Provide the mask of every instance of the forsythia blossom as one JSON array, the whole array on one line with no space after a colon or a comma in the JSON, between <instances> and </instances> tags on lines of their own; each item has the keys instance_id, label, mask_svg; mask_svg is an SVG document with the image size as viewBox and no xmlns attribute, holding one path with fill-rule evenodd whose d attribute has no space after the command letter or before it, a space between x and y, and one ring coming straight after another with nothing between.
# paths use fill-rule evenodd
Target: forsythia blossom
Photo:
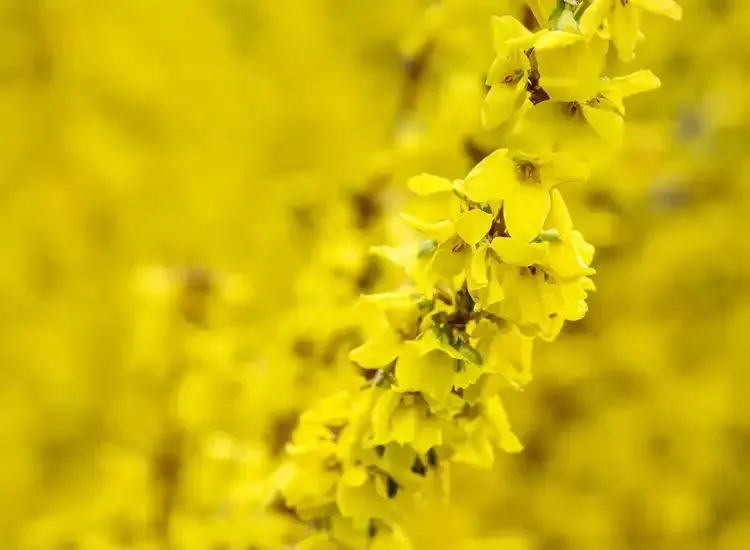
<instances>
[{"instance_id":1,"label":"forsythia blossom","mask_svg":"<svg viewBox=\"0 0 750 550\"><path fill-rule=\"evenodd\" d=\"M424 173L411 178L407 186L415 197L405 205L402 219L421 236L420 245L376 249L378 253L404 267L412 285L395 291L363 296L360 310L365 341L348 355L366 374L360 390L343 392L323 400L303 414L275 482L291 513L309 525L312 533L298 548L409 548L400 525L404 517L428 501L447 496L451 462L463 462L484 469L492 466L497 448L510 453L522 451L522 444L512 431L501 398L501 390L518 389L529 382L533 338L555 339L566 321L577 321L585 315L587 293L593 291L593 248L575 228L563 198L566 187L585 184L597 153L618 147L622 139L625 97L659 87L659 80L647 70L614 77L603 73L610 39L624 61L630 59L639 34L638 21L642 9L679 19L679 7L669 0L594 0L590 2L559 0L548 15L541 2L533 2L534 14L543 16L544 28L534 33L511 16L492 19L495 59L487 73L488 91L482 112L484 125L501 133L506 145L485 156L459 181Z\"/></svg>"}]
</instances>

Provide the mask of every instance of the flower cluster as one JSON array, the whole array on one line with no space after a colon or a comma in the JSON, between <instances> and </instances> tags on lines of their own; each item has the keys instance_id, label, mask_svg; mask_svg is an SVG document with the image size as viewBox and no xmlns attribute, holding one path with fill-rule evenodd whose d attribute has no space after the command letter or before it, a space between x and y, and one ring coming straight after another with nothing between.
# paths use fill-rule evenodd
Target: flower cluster
<instances>
[{"instance_id":1,"label":"flower cluster","mask_svg":"<svg viewBox=\"0 0 750 550\"><path fill-rule=\"evenodd\" d=\"M673 2L581 2L561 0L544 20L546 27L534 33L513 17L494 17L492 23L496 58L488 70L482 119L502 146L479 161L463 178L454 181L427 173L411 178L407 184L413 196L404 206L401 217L421 238L396 247L374 247L373 252L402 266L410 282L394 291L363 296L359 308L366 341L348 355L365 372L366 383L356 392L345 391L324 400L303 414L288 449L288 460L274 476L288 509L311 527L313 533L299 548L409 547L400 525L404 517L430 500L448 497L450 463L465 463L484 469L492 466L497 448L512 453L523 449L509 424L501 396L503 389L520 389L531 380L530 367L533 339L554 340L566 323L585 316L587 293L593 290L593 248L574 227L560 189L585 183L595 158L618 147L622 140L626 97L658 87L660 82L649 70L611 77L603 74L610 39L627 59L626 43L643 6L678 18L679 10Z\"/></svg>"}]
</instances>

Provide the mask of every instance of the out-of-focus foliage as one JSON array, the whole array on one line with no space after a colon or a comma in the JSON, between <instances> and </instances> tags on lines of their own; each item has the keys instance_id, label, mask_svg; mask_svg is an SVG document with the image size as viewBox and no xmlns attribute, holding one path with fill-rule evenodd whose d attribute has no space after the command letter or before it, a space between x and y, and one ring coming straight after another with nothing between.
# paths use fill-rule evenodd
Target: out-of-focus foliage
<instances>
[{"instance_id":1,"label":"out-of-focus foliage","mask_svg":"<svg viewBox=\"0 0 750 550\"><path fill-rule=\"evenodd\" d=\"M359 383L345 356L359 337L342 330L352 325L351 305L360 291L387 288L399 275L368 258L367 248L397 231L383 214L401 201L404 178L424 170L459 178L472 166L485 74L492 59L489 16L522 13L522 1L450 0L439 13L420 1L346 2L3 0L0 4L0 298L0 546L13 549L216 548L279 548L303 532L280 511L263 513L269 476L299 412L315 398ZM750 490L743 466L749 458L748 339L746 213L750 207L745 150L748 116L745 94L750 6L742 0L683 0L683 23L644 16L645 41L637 45L637 63L661 76L662 90L630 102L624 154L566 197L579 229L597 246L597 286L588 317L535 356L535 381L507 405L525 452L503 458L492 473L458 468L450 505L436 503L413 521L415 548L471 548L467 538L502 536L502 545L485 538L486 548L738 549L750 544ZM515 544L507 533L526 534Z\"/></svg>"},{"instance_id":2,"label":"out-of-focus foliage","mask_svg":"<svg viewBox=\"0 0 750 550\"><path fill-rule=\"evenodd\" d=\"M335 2L81 2L11 0L2 2L2 66L1 231L3 310L0 349L2 353L2 464L0 528L4 547L51 548L149 547L173 537L176 547L203 548L252 529L274 530L265 519L253 526L246 509L235 507L237 517L226 517L221 508L254 498L252 485L267 474L266 439L278 421L273 413L296 407L294 364L283 362L294 322L328 334L337 316L295 311L297 301L318 297L333 303L352 301L358 293L319 277L337 277L336 269L357 270L365 237L352 228L355 204L366 186L381 149L391 144L404 76L397 41L422 11L411 3L341 9Z\"/></svg>"}]
</instances>

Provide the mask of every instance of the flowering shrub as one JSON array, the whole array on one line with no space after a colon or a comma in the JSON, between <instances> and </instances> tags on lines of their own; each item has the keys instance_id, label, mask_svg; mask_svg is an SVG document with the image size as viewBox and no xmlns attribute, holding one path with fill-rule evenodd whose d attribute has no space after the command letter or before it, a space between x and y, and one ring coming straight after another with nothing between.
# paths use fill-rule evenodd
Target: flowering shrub
<instances>
[{"instance_id":1,"label":"flowering shrub","mask_svg":"<svg viewBox=\"0 0 750 550\"><path fill-rule=\"evenodd\" d=\"M3 358L2 459L0 538L8 548L212 547L253 545L264 549L291 546L318 528L295 519L266 485L299 413L318 397L362 386L346 355L361 343L357 327L377 303L349 307L359 293L388 293L404 282L400 268L387 265L388 248L364 255L370 244L403 244L414 236L389 209L403 209L410 220L430 221L432 196L403 197L402 180L423 171L463 181L479 161L498 147L513 150L507 122L482 132L483 82L490 64L489 14L515 13L532 33L541 27L522 12L520 2L447 2L423 16L417 2L378 3L378 10L304 2L276 4L200 1L181 7L113 2L105 11L94 2L19 4L7 13L3 67L11 77L3 84L2 215ZM451 461L451 499L424 498L398 523L416 548L470 548L487 542L474 537L521 528L538 537L541 547L731 549L747 546L747 456L745 247L746 199L744 70L747 2L682 0L688 18L680 27L640 10L646 41L636 43L637 62L665 79L664 90L628 102L626 147L619 163L593 141L592 176L583 184L557 186L580 232L596 247L597 287L586 319L566 325L555 343L534 342L534 384L500 394L525 452L508 456L496 452L493 471ZM210 273L209 315L197 325L181 303L189 273ZM606 74L630 73L611 44ZM406 65L394 54L400 37ZM494 547L516 547L504 536ZM538 4L544 19L553 3ZM422 67L416 86L405 84Z\"/></svg>"}]
</instances>

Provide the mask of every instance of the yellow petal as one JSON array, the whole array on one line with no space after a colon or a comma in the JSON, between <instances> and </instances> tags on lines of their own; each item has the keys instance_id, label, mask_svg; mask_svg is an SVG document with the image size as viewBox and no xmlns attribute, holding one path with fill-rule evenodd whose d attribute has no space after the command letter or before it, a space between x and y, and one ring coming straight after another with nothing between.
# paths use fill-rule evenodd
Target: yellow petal
<instances>
[{"instance_id":1,"label":"yellow petal","mask_svg":"<svg viewBox=\"0 0 750 550\"><path fill-rule=\"evenodd\" d=\"M470 292L473 292L488 285L487 270L486 253L488 246L484 244L478 246L472 253L471 263L467 275L467 286Z\"/></svg>"},{"instance_id":2,"label":"yellow petal","mask_svg":"<svg viewBox=\"0 0 750 550\"><path fill-rule=\"evenodd\" d=\"M596 291L596 287L593 281L589 278L583 278L581 281L581 288L586 291L589 292L594 292Z\"/></svg>"},{"instance_id":3,"label":"yellow petal","mask_svg":"<svg viewBox=\"0 0 750 550\"><path fill-rule=\"evenodd\" d=\"M538 39L551 31L546 28L526 36L516 38L512 38L507 41L507 45L512 48L524 51L533 47Z\"/></svg>"},{"instance_id":4,"label":"yellow petal","mask_svg":"<svg viewBox=\"0 0 750 550\"><path fill-rule=\"evenodd\" d=\"M587 40L592 38L607 16L612 6L612 0L593 0L581 17L579 23L579 27L580 31Z\"/></svg>"},{"instance_id":5,"label":"yellow petal","mask_svg":"<svg viewBox=\"0 0 750 550\"><path fill-rule=\"evenodd\" d=\"M487 94L483 102L481 111L482 123L485 129L494 129L508 121L516 112L520 107L525 96L525 88L526 78L518 83L524 85L521 89L516 85L512 85L500 83L492 86L490 90Z\"/></svg>"},{"instance_id":6,"label":"yellow petal","mask_svg":"<svg viewBox=\"0 0 750 550\"><path fill-rule=\"evenodd\" d=\"M511 79L517 81L526 78L526 73L530 68L530 62L527 56L523 50L517 47L506 44L504 44L497 50L497 54L490 67L485 82L487 85L491 85L503 83L510 84L510 82L506 82L506 77L514 77Z\"/></svg>"},{"instance_id":7,"label":"yellow petal","mask_svg":"<svg viewBox=\"0 0 750 550\"><path fill-rule=\"evenodd\" d=\"M421 357L435 350L440 350L442 347L442 343L433 331L426 331L420 339L407 342L408 352L406 353L417 353L418 356Z\"/></svg>"},{"instance_id":8,"label":"yellow petal","mask_svg":"<svg viewBox=\"0 0 750 550\"><path fill-rule=\"evenodd\" d=\"M415 451L420 454L425 454L432 448L443 443L441 426L439 421L433 417L423 419L420 423L417 433L411 444Z\"/></svg>"},{"instance_id":9,"label":"yellow petal","mask_svg":"<svg viewBox=\"0 0 750 550\"><path fill-rule=\"evenodd\" d=\"M499 149L492 153L476 165L469 173L464 181L464 188L468 197L477 202L484 202L502 200L519 185L515 172L515 166L513 162L507 155L507 149Z\"/></svg>"},{"instance_id":10,"label":"yellow petal","mask_svg":"<svg viewBox=\"0 0 750 550\"><path fill-rule=\"evenodd\" d=\"M469 248L464 245L463 249L457 252L455 250L456 244L462 244L462 240L455 236L454 238L443 242L437 248L429 263L429 270L432 275L447 281L460 274L465 268L465 263L470 253Z\"/></svg>"},{"instance_id":11,"label":"yellow petal","mask_svg":"<svg viewBox=\"0 0 750 550\"><path fill-rule=\"evenodd\" d=\"M405 213L401 213L401 219L411 227L428 237L432 238L438 241L444 241L450 238L455 232L453 223L449 220L444 220L434 223L428 223L418 218Z\"/></svg>"},{"instance_id":12,"label":"yellow petal","mask_svg":"<svg viewBox=\"0 0 750 550\"><path fill-rule=\"evenodd\" d=\"M600 40L584 41L582 35L569 33L551 32L538 42L548 42L549 46L540 49L538 43L534 50L541 75L540 84L552 100L566 102L576 101L584 102L594 97L599 89L601 70L606 56L606 42Z\"/></svg>"},{"instance_id":13,"label":"yellow petal","mask_svg":"<svg viewBox=\"0 0 750 550\"><path fill-rule=\"evenodd\" d=\"M499 237L492 240L491 248L497 252L503 262L513 265L522 266L529 266L543 261L549 250L549 243L544 242L540 243L532 243L516 238Z\"/></svg>"},{"instance_id":14,"label":"yellow petal","mask_svg":"<svg viewBox=\"0 0 750 550\"><path fill-rule=\"evenodd\" d=\"M499 396L495 395L483 402L483 406L484 412L495 432L497 438L501 447L505 452L512 453L517 453L523 450L523 446L512 431L506 412L500 400Z\"/></svg>"},{"instance_id":15,"label":"yellow petal","mask_svg":"<svg viewBox=\"0 0 750 550\"><path fill-rule=\"evenodd\" d=\"M532 381L531 366L533 339L523 335L514 328L508 331L495 335L492 339L487 353L488 357L486 371L501 374L512 386L520 387Z\"/></svg>"},{"instance_id":16,"label":"yellow petal","mask_svg":"<svg viewBox=\"0 0 750 550\"><path fill-rule=\"evenodd\" d=\"M551 200L551 204L549 222L549 226L557 229L562 237L565 238L572 229L572 220L567 207L560 192L556 189L553 189L550 194Z\"/></svg>"},{"instance_id":17,"label":"yellow petal","mask_svg":"<svg viewBox=\"0 0 750 550\"><path fill-rule=\"evenodd\" d=\"M490 306L497 303L502 302L505 298L505 294L500 282L496 276L490 277L490 281L487 294L485 301L486 306Z\"/></svg>"},{"instance_id":18,"label":"yellow petal","mask_svg":"<svg viewBox=\"0 0 750 550\"><path fill-rule=\"evenodd\" d=\"M512 16L493 16L491 19L491 25L493 38L493 42L496 52L504 50L506 42L510 39L529 36L531 33L522 23Z\"/></svg>"},{"instance_id":19,"label":"yellow petal","mask_svg":"<svg viewBox=\"0 0 750 550\"><path fill-rule=\"evenodd\" d=\"M634 6L628 5L624 6L619 2L615 2L609 21L612 40L618 52L619 59L624 62L629 62L633 60L635 56L634 54L635 46L638 40L639 28L639 10Z\"/></svg>"},{"instance_id":20,"label":"yellow petal","mask_svg":"<svg viewBox=\"0 0 750 550\"><path fill-rule=\"evenodd\" d=\"M655 14L665 16L678 21L682 19L682 7L673 0L631 0L633 4L637 5Z\"/></svg>"},{"instance_id":21,"label":"yellow petal","mask_svg":"<svg viewBox=\"0 0 750 550\"><path fill-rule=\"evenodd\" d=\"M536 185L522 185L504 201L503 210L505 220L508 231L511 236L528 243L536 238L543 228L550 206L550 199L548 191Z\"/></svg>"},{"instance_id":22,"label":"yellow petal","mask_svg":"<svg viewBox=\"0 0 750 550\"><path fill-rule=\"evenodd\" d=\"M349 355L349 359L356 363L361 367L367 369L379 368L387 365L393 361L397 357L401 343L396 335L388 331L387 333L368 340L362 345L350 351Z\"/></svg>"},{"instance_id":23,"label":"yellow petal","mask_svg":"<svg viewBox=\"0 0 750 550\"><path fill-rule=\"evenodd\" d=\"M422 174L411 178L410 178L407 183L408 188L417 195L428 195L443 192L447 192L452 191L453 185L451 181L445 178L429 174Z\"/></svg>"},{"instance_id":24,"label":"yellow petal","mask_svg":"<svg viewBox=\"0 0 750 550\"><path fill-rule=\"evenodd\" d=\"M415 352L402 354L397 363L395 370L398 387L400 391L421 391L440 401L445 400L451 392L455 361L445 353L436 350L420 356Z\"/></svg>"},{"instance_id":25,"label":"yellow petal","mask_svg":"<svg viewBox=\"0 0 750 550\"><path fill-rule=\"evenodd\" d=\"M420 356L424 356L433 351L441 351L453 359L462 359L463 355L458 350L447 344L444 339L439 338L433 331L428 331L419 340L409 341L408 343L409 347L415 349Z\"/></svg>"},{"instance_id":26,"label":"yellow petal","mask_svg":"<svg viewBox=\"0 0 750 550\"><path fill-rule=\"evenodd\" d=\"M572 243L564 242L559 242L552 245L548 261L549 268L558 276L564 278L569 278L593 275L596 271L587 265Z\"/></svg>"},{"instance_id":27,"label":"yellow petal","mask_svg":"<svg viewBox=\"0 0 750 550\"><path fill-rule=\"evenodd\" d=\"M388 515L388 510L383 500L378 494L372 483L367 483L358 487L354 487L342 482L337 483L336 498L336 503L342 515L346 517L350 517L355 519L375 517L384 517Z\"/></svg>"},{"instance_id":28,"label":"yellow petal","mask_svg":"<svg viewBox=\"0 0 750 550\"><path fill-rule=\"evenodd\" d=\"M597 87L597 83L590 79L582 80L577 74L572 74L571 76L565 77L542 76L539 82L540 86L546 91L550 99L554 101L566 102L581 101L587 101L596 95Z\"/></svg>"},{"instance_id":29,"label":"yellow petal","mask_svg":"<svg viewBox=\"0 0 750 550\"><path fill-rule=\"evenodd\" d=\"M451 459L452 461L466 463L478 468L487 469L491 468L495 457L492 445L488 437L488 431L482 424L482 418L477 418L473 420L465 423L461 427L462 431L468 432L468 436L465 441L458 445L454 446L455 451Z\"/></svg>"},{"instance_id":30,"label":"yellow petal","mask_svg":"<svg viewBox=\"0 0 750 550\"><path fill-rule=\"evenodd\" d=\"M516 68L510 56L499 56L494 59L488 71L485 81L485 85L489 86L507 84L505 81L506 77L513 74Z\"/></svg>"},{"instance_id":31,"label":"yellow petal","mask_svg":"<svg viewBox=\"0 0 750 550\"><path fill-rule=\"evenodd\" d=\"M544 186L549 189L563 183L581 183L585 181L589 178L591 170L589 163L565 154L559 154L552 157L546 162L541 162L538 167L540 179Z\"/></svg>"},{"instance_id":32,"label":"yellow petal","mask_svg":"<svg viewBox=\"0 0 750 550\"><path fill-rule=\"evenodd\" d=\"M464 212L455 222L455 229L457 234L467 243L473 246L485 237L492 225L493 219L493 215L477 208Z\"/></svg>"},{"instance_id":33,"label":"yellow petal","mask_svg":"<svg viewBox=\"0 0 750 550\"><path fill-rule=\"evenodd\" d=\"M353 487L358 487L363 485L367 481L368 477L366 468L363 466L355 466L346 469L343 475L343 482Z\"/></svg>"},{"instance_id":34,"label":"yellow petal","mask_svg":"<svg viewBox=\"0 0 750 550\"><path fill-rule=\"evenodd\" d=\"M453 386L457 388L465 389L476 383L484 371L481 367L474 363L466 361L461 371L456 373L453 378Z\"/></svg>"},{"instance_id":35,"label":"yellow petal","mask_svg":"<svg viewBox=\"0 0 750 550\"><path fill-rule=\"evenodd\" d=\"M552 48L563 48L574 44L583 42L584 40L583 36L577 33L573 33L564 31L550 31L537 39L535 43L535 51L541 51Z\"/></svg>"},{"instance_id":36,"label":"yellow petal","mask_svg":"<svg viewBox=\"0 0 750 550\"><path fill-rule=\"evenodd\" d=\"M585 303L586 294L579 281L573 281L559 286L565 303L564 318L574 321L582 319L585 315L588 309L586 302Z\"/></svg>"},{"instance_id":37,"label":"yellow petal","mask_svg":"<svg viewBox=\"0 0 750 550\"><path fill-rule=\"evenodd\" d=\"M417 431L418 411L415 407L402 407L395 412L391 421L393 438L399 444L404 445L413 441L416 436Z\"/></svg>"},{"instance_id":38,"label":"yellow petal","mask_svg":"<svg viewBox=\"0 0 750 550\"><path fill-rule=\"evenodd\" d=\"M553 101L544 101L530 107L519 120L509 138L509 144L515 150L522 150L528 153L533 153L537 155L547 154L557 148L557 143L565 141L573 126L573 122L564 109L564 105Z\"/></svg>"},{"instance_id":39,"label":"yellow petal","mask_svg":"<svg viewBox=\"0 0 750 550\"><path fill-rule=\"evenodd\" d=\"M572 245L576 247L583 261L586 265L590 265L593 260L595 250L594 246L588 243L580 232L573 230L570 234L569 239Z\"/></svg>"},{"instance_id":40,"label":"yellow petal","mask_svg":"<svg viewBox=\"0 0 750 550\"><path fill-rule=\"evenodd\" d=\"M624 121L622 116L615 112L584 105L582 108L583 113L586 120L596 132L606 145L613 148L619 148L622 144L624 129Z\"/></svg>"},{"instance_id":41,"label":"yellow petal","mask_svg":"<svg viewBox=\"0 0 750 550\"><path fill-rule=\"evenodd\" d=\"M603 86L605 94L607 89L613 89L618 93L620 97L627 97L636 94L654 90L659 88L661 83L658 77L649 70L641 70L628 75L614 78L605 83Z\"/></svg>"},{"instance_id":42,"label":"yellow petal","mask_svg":"<svg viewBox=\"0 0 750 550\"><path fill-rule=\"evenodd\" d=\"M391 416L398 406L401 398L400 395L389 389L383 392L377 399L373 407L371 416L373 432L373 439L378 443L385 443L389 438Z\"/></svg>"}]
</instances>

